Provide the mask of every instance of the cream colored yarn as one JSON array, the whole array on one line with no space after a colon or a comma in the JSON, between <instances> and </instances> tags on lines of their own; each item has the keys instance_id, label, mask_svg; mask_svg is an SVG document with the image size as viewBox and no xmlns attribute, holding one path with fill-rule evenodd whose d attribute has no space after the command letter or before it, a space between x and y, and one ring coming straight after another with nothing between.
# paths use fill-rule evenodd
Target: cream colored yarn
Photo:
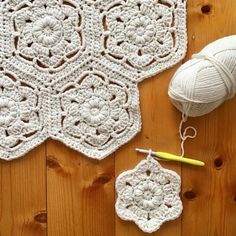
<instances>
[{"instance_id":1,"label":"cream colored yarn","mask_svg":"<svg viewBox=\"0 0 236 236\"><path fill-rule=\"evenodd\" d=\"M194 117L206 114L210 112L219 106L225 101L233 97L236 91L236 35L231 36L220 39L206 46L200 53L193 55L193 58L180 67L175 74L170 84L168 93L174 105L182 112L186 115Z\"/></svg>"},{"instance_id":2,"label":"cream colored yarn","mask_svg":"<svg viewBox=\"0 0 236 236\"><path fill-rule=\"evenodd\" d=\"M176 64L184 57L187 47L186 16L186 0L90 0L0 0L0 159L10 160L20 157L49 138L57 140L89 157L100 160L106 157L133 138L141 130L141 118L139 104L139 96L138 83Z\"/></svg>"},{"instance_id":3,"label":"cream colored yarn","mask_svg":"<svg viewBox=\"0 0 236 236\"><path fill-rule=\"evenodd\" d=\"M149 154L146 160L142 160L134 169L124 172L117 177L116 185L116 189L118 197L115 205L118 216L123 220L135 222L141 230L148 233L152 233L158 230L162 224L168 221L177 219L182 212L183 208L182 202L179 195L181 187L181 180L179 175L175 172L164 168Z\"/></svg>"}]
</instances>

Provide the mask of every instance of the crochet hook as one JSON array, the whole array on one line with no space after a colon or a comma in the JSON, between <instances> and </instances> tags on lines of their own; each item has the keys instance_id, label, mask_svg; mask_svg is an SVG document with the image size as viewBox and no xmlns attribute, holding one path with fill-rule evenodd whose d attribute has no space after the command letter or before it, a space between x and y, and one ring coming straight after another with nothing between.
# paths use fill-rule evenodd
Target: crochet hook
<instances>
[{"instance_id":1,"label":"crochet hook","mask_svg":"<svg viewBox=\"0 0 236 236\"><path fill-rule=\"evenodd\" d=\"M168 160L180 162L197 166L204 166L205 164L204 162L197 160L183 157L179 156L164 152L156 152L152 151L151 150L151 155ZM142 149L136 148L136 151L143 153L149 154L150 152L149 150Z\"/></svg>"}]
</instances>

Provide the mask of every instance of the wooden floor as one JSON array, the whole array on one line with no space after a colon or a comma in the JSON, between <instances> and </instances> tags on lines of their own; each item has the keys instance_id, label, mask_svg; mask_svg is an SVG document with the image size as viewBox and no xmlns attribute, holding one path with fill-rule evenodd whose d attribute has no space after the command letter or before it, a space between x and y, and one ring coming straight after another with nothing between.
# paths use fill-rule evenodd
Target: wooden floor
<instances>
[{"instance_id":1,"label":"wooden floor","mask_svg":"<svg viewBox=\"0 0 236 236\"><path fill-rule=\"evenodd\" d=\"M23 158L10 162L0 162L0 236L140 236L145 235L132 222L125 222L116 217L114 210L115 197L114 184L116 177L122 172L135 166L145 156L136 154L134 150L137 146L175 153L180 153L178 130L180 115L172 106L167 96L168 83L179 65L174 68L145 81L140 84L140 94L143 126L142 131L130 142L121 148L113 155L100 162L89 159L55 141L50 140L32 151ZM161 163L166 167L177 171L182 177L182 198L184 205L182 217L175 221L169 222L162 226L160 230L152 235L161 236L236 236L236 231L236 97L210 114L200 118L190 119L188 123L197 128L199 135L195 140L187 143L186 154L206 161L206 168L195 168L186 165L182 166L175 163ZM189 45L186 60L194 53L198 51L207 44L219 38L227 35L236 34L236 0L188 0L188 27Z\"/></svg>"}]
</instances>

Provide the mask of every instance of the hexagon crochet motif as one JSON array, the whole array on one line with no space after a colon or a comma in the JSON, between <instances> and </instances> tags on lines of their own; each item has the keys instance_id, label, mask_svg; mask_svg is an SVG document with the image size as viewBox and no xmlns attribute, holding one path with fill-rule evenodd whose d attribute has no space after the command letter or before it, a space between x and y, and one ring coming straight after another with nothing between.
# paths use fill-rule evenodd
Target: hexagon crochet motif
<instances>
[{"instance_id":1,"label":"hexagon crochet motif","mask_svg":"<svg viewBox=\"0 0 236 236\"><path fill-rule=\"evenodd\" d=\"M20 157L50 137L59 140L68 146L92 158L99 159L104 158L131 139L140 131L141 125L138 85L139 82L172 66L181 60L185 55L187 43L186 24L186 0L58 0L0 0L0 158L8 160Z\"/></svg>"},{"instance_id":2,"label":"hexagon crochet motif","mask_svg":"<svg viewBox=\"0 0 236 236\"><path fill-rule=\"evenodd\" d=\"M181 200L179 195L181 183L180 176L175 172L162 168L160 164L149 155L146 160L141 161L133 170L126 171L119 175L116 181L116 189L118 197L116 203L116 212L121 219L135 222L142 231L149 233L157 231L163 223L178 218L182 212L183 208Z\"/></svg>"}]
</instances>

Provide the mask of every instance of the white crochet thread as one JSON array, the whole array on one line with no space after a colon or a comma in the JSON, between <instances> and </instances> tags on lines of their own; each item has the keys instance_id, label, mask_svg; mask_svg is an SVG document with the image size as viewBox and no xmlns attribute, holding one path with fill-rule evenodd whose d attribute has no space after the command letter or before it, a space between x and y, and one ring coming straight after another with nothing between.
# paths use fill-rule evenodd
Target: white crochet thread
<instances>
[{"instance_id":1,"label":"white crochet thread","mask_svg":"<svg viewBox=\"0 0 236 236\"><path fill-rule=\"evenodd\" d=\"M38 112L42 109L43 94L35 87L31 84L26 82L22 83L20 81L12 72L4 71L0 71L0 148L0 156L3 160L9 158L9 153L14 153L14 155L19 156L24 155L27 150L19 148L17 147L26 146L31 147L35 146L35 144L43 142L47 137L45 129L44 124L41 118L42 114Z\"/></svg>"},{"instance_id":2,"label":"white crochet thread","mask_svg":"<svg viewBox=\"0 0 236 236\"><path fill-rule=\"evenodd\" d=\"M187 38L186 31L186 0L182 1L183 0L128 0L126 1L117 1L117 5L107 5L103 14L104 30L105 49L104 53L107 58L117 63L122 63L125 67L138 72L138 76L137 80L139 81L174 65L185 55Z\"/></svg>"},{"instance_id":3,"label":"white crochet thread","mask_svg":"<svg viewBox=\"0 0 236 236\"><path fill-rule=\"evenodd\" d=\"M181 157L184 157L185 153L185 150L184 145L187 139L194 139L197 135L197 131L194 127L190 126L189 126L185 128L183 128L185 122L187 122L187 118L189 118L183 113L182 112L182 117L179 127L179 134L181 141ZM189 132L193 131L192 132L192 133Z\"/></svg>"},{"instance_id":4,"label":"white crochet thread","mask_svg":"<svg viewBox=\"0 0 236 236\"><path fill-rule=\"evenodd\" d=\"M140 81L174 65L185 56L187 40L186 27L186 0L48 0L0 0L0 79L3 85L0 90L0 158L10 160L21 156L48 138L56 139L92 158L101 159L106 157L137 134L141 127L138 86ZM9 93L21 94L25 90L29 91L25 96L8 94Z\"/></svg>"},{"instance_id":5,"label":"white crochet thread","mask_svg":"<svg viewBox=\"0 0 236 236\"><path fill-rule=\"evenodd\" d=\"M174 105L182 112L188 116L192 116L192 117L204 115L210 112L219 106L225 101L235 96L236 90L236 35L231 36L220 39L210 44L202 50L199 54L193 55L193 59L184 64L178 69L171 82L169 88L169 95Z\"/></svg>"},{"instance_id":6,"label":"white crochet thread","mask_svg":"<svg viewBox=\"0 0 236 236\"><path fill-rule=\"evenodd\" d=\"M179 176L176 172L165 169L160 166L160 164L149 155L146 160L141 161L134 169L124 172L117 178L116 185L116 190L118 195L116 203L116 212L121 219L129 221L134 221L142 231L149 233L157 231L164 222L178 218L182 212L183 206L179 196L181 185L181 180Z\"/></svg>"}]
</instances>

